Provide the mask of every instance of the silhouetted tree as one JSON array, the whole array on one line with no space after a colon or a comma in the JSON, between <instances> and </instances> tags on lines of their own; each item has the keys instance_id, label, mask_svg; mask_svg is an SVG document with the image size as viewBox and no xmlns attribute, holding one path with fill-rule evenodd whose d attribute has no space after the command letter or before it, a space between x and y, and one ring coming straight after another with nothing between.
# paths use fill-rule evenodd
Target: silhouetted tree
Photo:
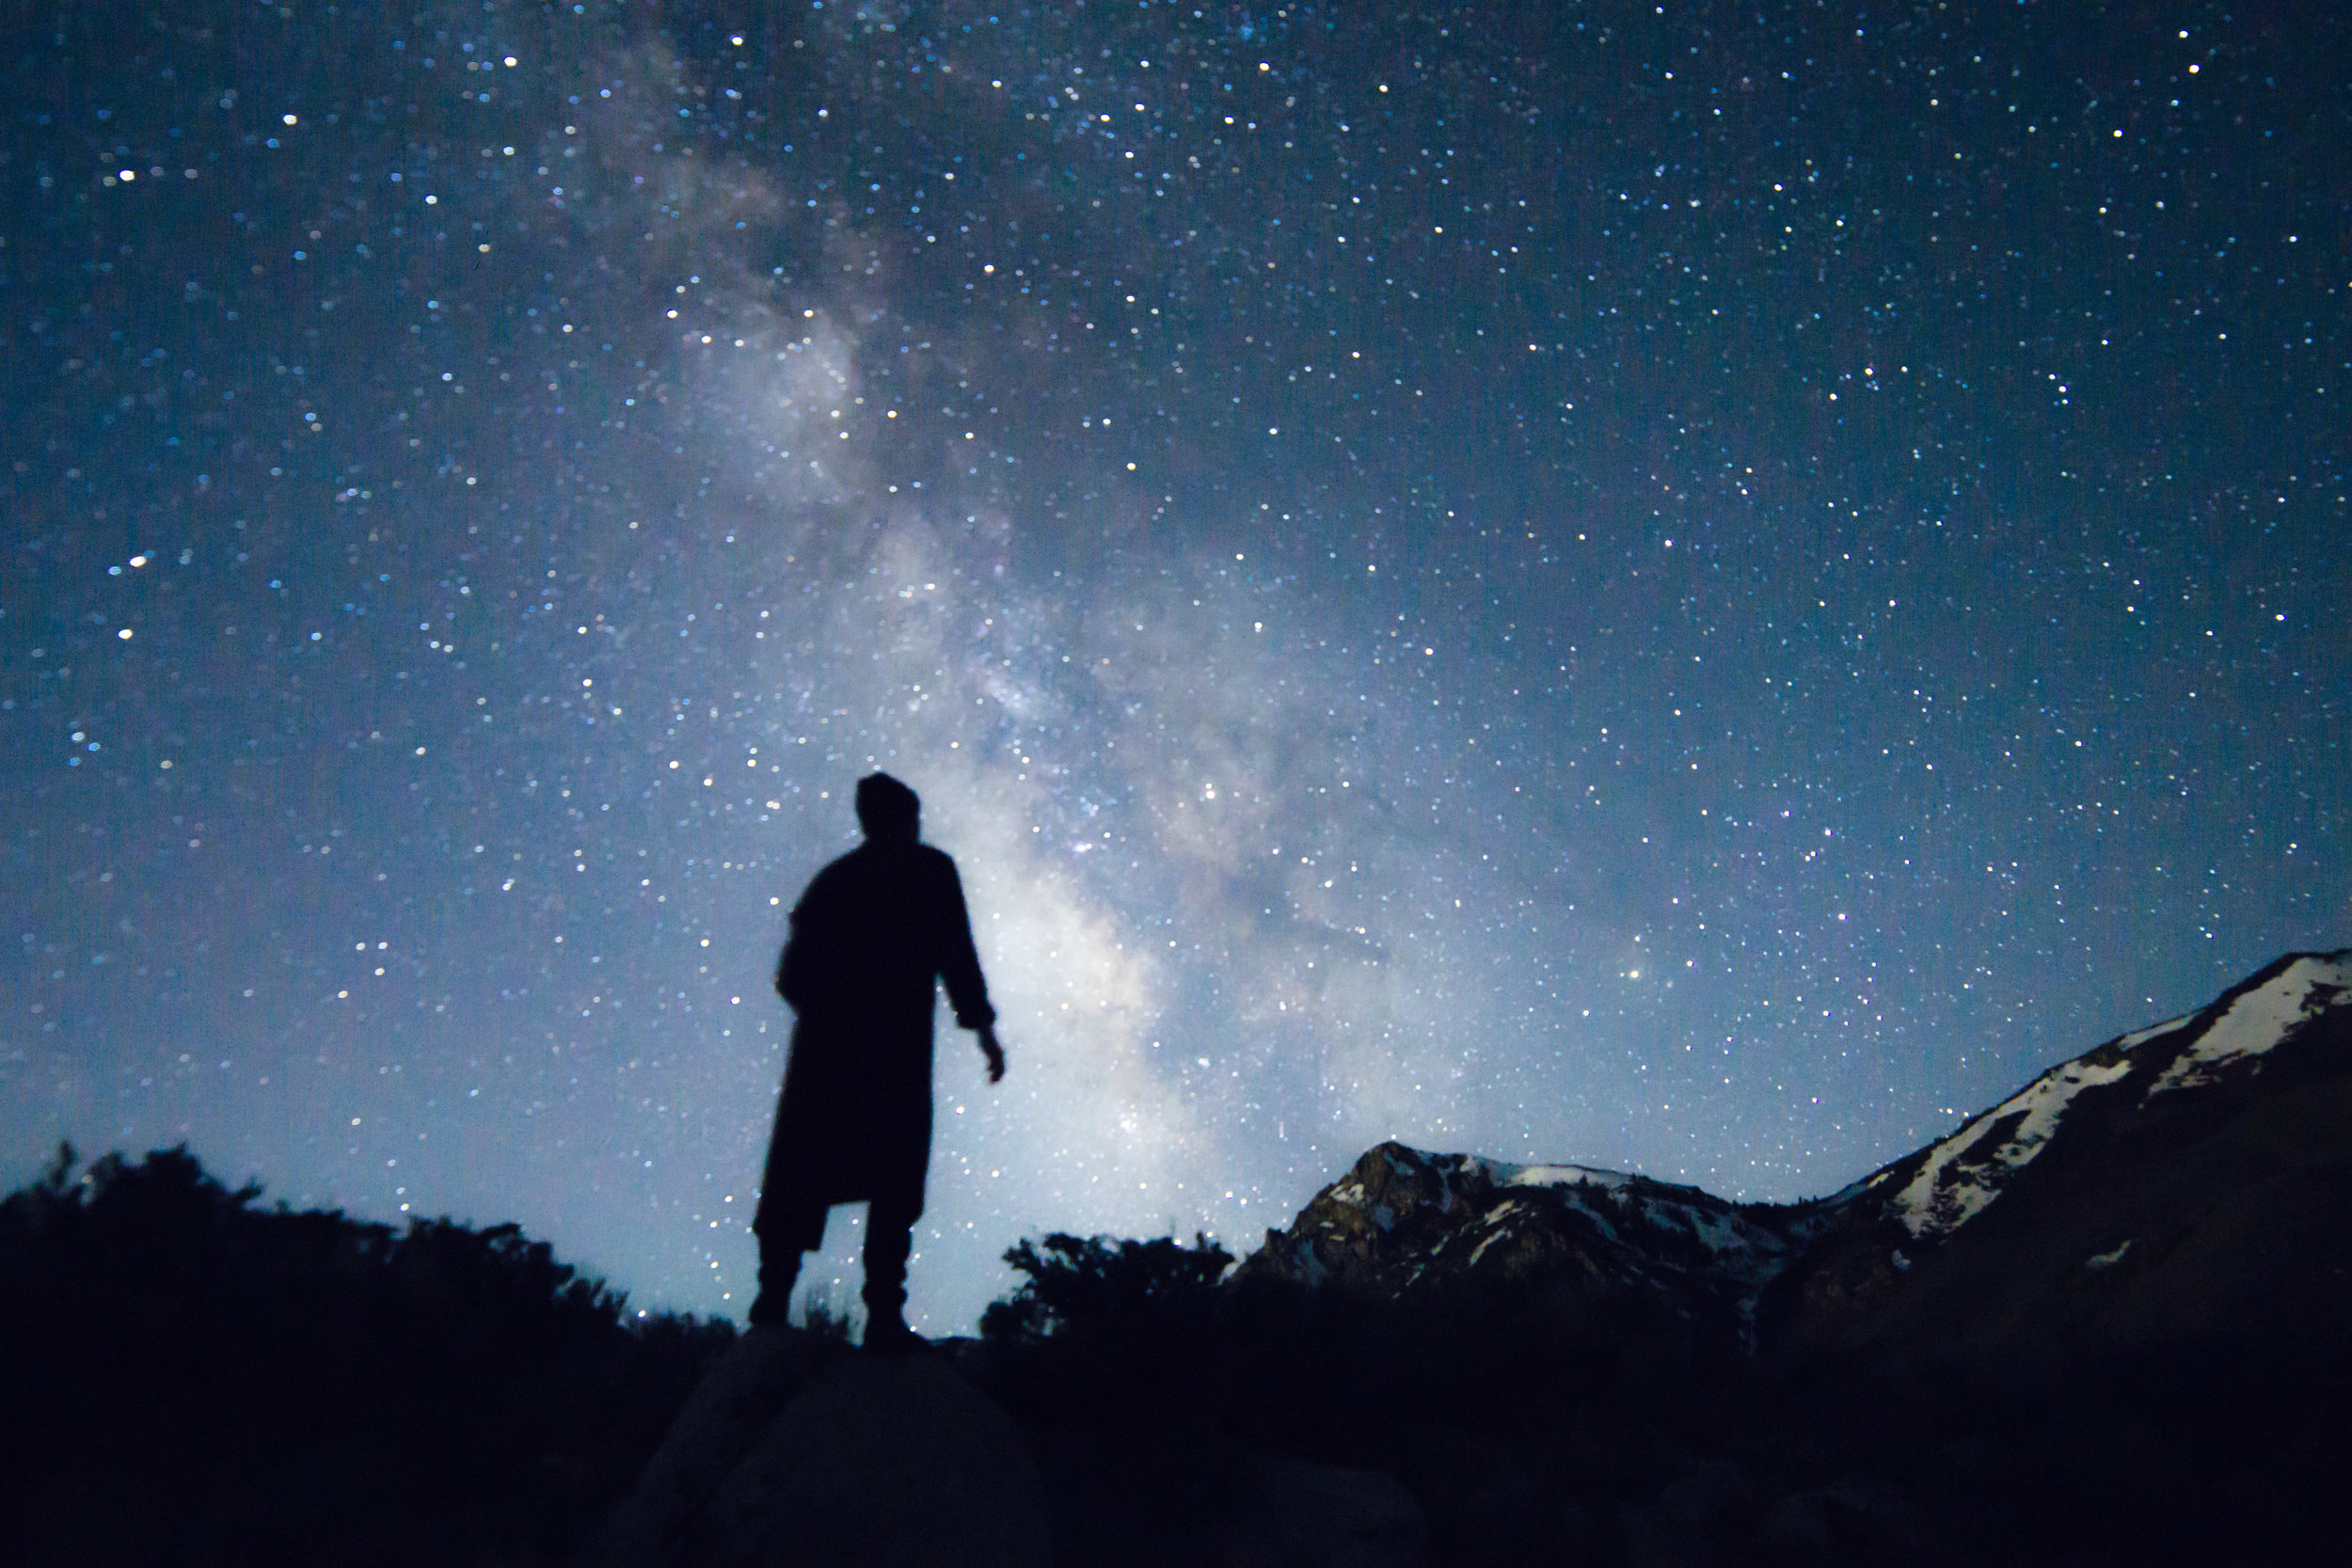
<instances>
[{"instance_id":1,"label":"silhouetted tree","mask_svg":"<svg viewBox=\"0 0 2352 1568\"><path fill-rule=\"evenodd\" d=\"M1053 1233L1038 1243L1025 1239L1004 1254L1005 1260L1026 1277L1014 1293L987 1307L980 1323L984 1338L1034 1343L1051 1335L1075 1332L1120 1338L1208 1309L1216 1288L1234 1260L1231 1254L1200 1233L1189 1248L1171 1237L1141 1241Z\"/></svg>"},{"instance_id":2,"label":"silhouetted tree","mask_svg":"<svg viewBox=\"0 0 2352 1568\"><path fill-rule=\"evenodd\" d=\"M0 1560L11 1562L403 1561L490 1555L519 1562L560 1560L653 1448L702 1367L732 1338L732 1325L662 1316L623 1322L624 1298L507 1225L478 1229L445 1219L418 1219L402 1230L333 1212L261 1207L259 1184L226 1188L183 1146L133 1162L110 1153L76 1176L77 1155L65 1146L34 1182L0 1203L0 1467L20 1503L0 1511Z\"/></svg>"}]
</instances>

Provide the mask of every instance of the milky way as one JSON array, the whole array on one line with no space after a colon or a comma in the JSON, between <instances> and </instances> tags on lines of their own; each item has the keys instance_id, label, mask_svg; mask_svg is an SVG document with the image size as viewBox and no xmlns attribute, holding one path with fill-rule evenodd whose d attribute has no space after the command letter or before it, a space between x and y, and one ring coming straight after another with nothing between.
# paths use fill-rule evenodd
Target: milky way
<instances>
[{"instance_id":1,"label":"milky way","mask_svg":"<svg viewBox=\"0 0 2352 1568\"><path fill-rule=\"evenodd\" d=\"M0 1001L0 1128L11 1182L67 1137L87 1152L175 1144L290 1202L519 1223L650 1306L741 1314L754 1254L745 1229L789 1022L769 985L785 913L813 870L855 841L848 788L880 767L923 792L927 835L960 859L1012 1069L992 1091L966 1034L942 1029L937 1143L913 1303L932 1333L968 1326L1024 1234L1206 1230L1243 1247L1375 1141L1628 1168L1752 1198L1835 1190L2101 1037L2187 1009L2283 949L2346 942L2346 498L2345 25L2132 8L1486 7L450 4L34 8L8 32L9 134L0 145L0 731L8 958Z\"/></svg>"}]
</instances>

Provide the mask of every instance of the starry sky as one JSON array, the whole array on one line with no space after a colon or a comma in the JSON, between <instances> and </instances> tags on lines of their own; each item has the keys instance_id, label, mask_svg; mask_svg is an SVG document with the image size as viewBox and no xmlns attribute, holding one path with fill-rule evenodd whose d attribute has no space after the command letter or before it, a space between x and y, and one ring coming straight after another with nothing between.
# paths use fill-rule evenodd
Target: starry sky
<instances>
[{"instance_id":1,"label":"starry sky","mask_svg":"<svg viewBox=\"0 0 2352 1568\"><path fill-rule=\"evenodd\" d=\"M942 1028L931 1195L913 1278L920 1325L955 1332L1009 1283L1001 1250L1044 1229L1257 1239L1375 1141L1631 1169L1756 1199L1831 1192L2101 1038L2194 1006L2280 952L2349 941L2346 388L2352 388L2352 26L2305 7L726 3L41 4L12 8L0 41L0 1177L22 1182L62 1136L89 1153L175 1144L292 1203L519 1223L648 1306L742 1314L755 1257L746 1225L790 1022L769 987L786 912L812 872L856 841L849 789L877 767L910 781L963 873L1012 1070L992 1090L966 1034ZM854 1291L854 1211L841 1212L818 1287Z\"/></svg>"}]
</instances>

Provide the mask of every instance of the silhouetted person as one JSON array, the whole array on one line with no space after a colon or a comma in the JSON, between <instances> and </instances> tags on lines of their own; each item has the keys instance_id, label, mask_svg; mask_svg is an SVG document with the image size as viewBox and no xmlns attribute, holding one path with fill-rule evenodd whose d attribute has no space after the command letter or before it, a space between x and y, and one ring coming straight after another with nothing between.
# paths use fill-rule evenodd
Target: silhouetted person
<instances>
[{"instance_id":1,"label":"silhouetted person","mask_svg":"<svg viewBox=\"0 0 2352 1568\"><path fill-rule=\"evenodd\" d=\"M798 1014L754 1228L760 1246L759 1293L749 1314L754 1325L781 1324L805 1251L820 1245L831 1205L867 1202L864 1267L868 1346L901 1346L912 1338L903 1316L913 1226L922 1212L932 1120L931 1076L936 984L943 979L959 1025L976 1031L993 1084L1006 1069L956 868L949 855L919 843L919 799L905 784L879 771L858 781L855 808L866 842L819 871L794 908L775 988Z\"/></svg>"}]
</instances>

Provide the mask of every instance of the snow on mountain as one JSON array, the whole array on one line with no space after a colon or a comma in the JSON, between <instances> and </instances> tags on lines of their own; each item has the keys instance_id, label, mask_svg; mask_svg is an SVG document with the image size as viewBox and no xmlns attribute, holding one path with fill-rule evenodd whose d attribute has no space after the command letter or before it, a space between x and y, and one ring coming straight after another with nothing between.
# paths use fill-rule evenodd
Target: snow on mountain
<instances>
[{"instance_id":1,"label":"snow on mountain","mask_svg":"<svg viewBox=\"0 0 2352 1568\"><path fill-rule=\"evenodd\" d=\"M1909 1354L2059 1358L2085 1351L2271 1335L2299 1343L2346 1319L2344 1281L2352 1277L2352 1241L2340 1217L2352 1206L2352 952L2285 955L2191 1015L2122 1036L2045 1071L2003 1102L1832 1198L1805 1252L1770 1286L1758 1310L1768 1340L1820 1348L1909 1347Z\"/></svg>"},{"instance_id":2,"label":"snow on mountain","mask_svg":"<svg viewBox=\"0 0 2352 1568\"><path fill-rule=\"evenodd\" d=\"M1756 1295L1802 1242L1813 1209L1736 1204L1698 1189L1614 1171L1569 1164L1514 1164L1469 1155L1429 1153L1392 1141L1368 1151L1346 1175L1316 1196L1286 1231L1268 1231L1265 1246L1244 1264L1244 1275L1397 1296L1467 1280L1565 1279L1596 1295L1742 1332Z\"/></svg>"},{"instance_id":3,"label":"snow on mountain","mask_svg":"<svg viewBox=\"0 0 2352 1568\"><path fill-rule=\"evenodd\" d=\"M2329 955L2297 955L2267 979L2237 993L2174 1058L2148 1091L2148 1097L2210 1083L2232 1065L2265 1055L2352 990L2352 950Z\"/></svg>"},{"instance_id":4,"label":"snow on mountain","mask_svg":"<svg viewBox=\"0 0 2352 1568\"><path fill-rule=\"evenodd\" d=\"M2048 1147L2081 1093L2136 1078L2145 1084L2138 1105L2169 1092L2215 1084L2227 1072L2258 1070L2261 1059L2352 990L2352 951L2328 955L2292 955L2269 966L2197 1013L2123 1036L2049 1069L2010 1098L1927 1148L1885 1168L1836 1200L1844 1203L1893 1189L1892 1210L1914 1239L1939 1241L1986 1210L2017 1174Z\"/></svg>"},{"instance_id":5,"label":"snow on mountain","mask_svg":"<svg viewBox=\"0 0 2352 1568\"><path fill-rule=\"evenodd\" d=\"M2038 1155L2058 1129L2066 1107L2083 1088L2113 1083L2128 1073L2132 1065L2118 1042L2112 1059L2077 1058L2051 1069L2010 1100L1973 1119L1955 1133L1930 1148L1913 1179L1896 1196L1893 1203L1903 1224L1915 1238L1931 1239L1944 1235L1981 1212L1999 1193L2002 1180ZM1998 1130L2007 1132L1996 1143L1989 1136Z\"/></svg>"}]
</instances>

